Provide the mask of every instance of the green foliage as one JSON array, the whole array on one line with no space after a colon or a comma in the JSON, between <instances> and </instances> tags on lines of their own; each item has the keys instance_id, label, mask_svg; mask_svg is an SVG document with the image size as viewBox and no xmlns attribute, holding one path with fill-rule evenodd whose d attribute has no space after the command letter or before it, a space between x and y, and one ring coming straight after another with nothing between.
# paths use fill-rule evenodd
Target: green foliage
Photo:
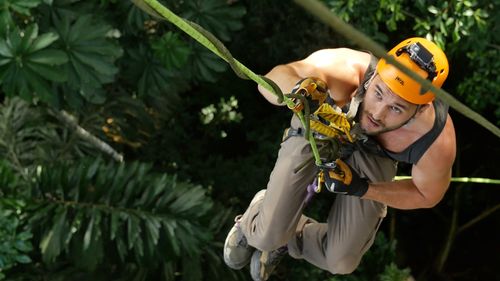
<instances>
[{"instance_id":1,"label":"green foliage","mask_svg":"<svg viewBox=\"0 0 500 281\"><path fill-rule=\"evenodd\" d=\"M194 22L205 28L207 30L211 32L222 41L229 41L231 38L231 33L242 28L243 26L240 20L242 16L247 12L243 5L235 4L230 5L228 1L222 0L206 0L204 1L184 1L179 8L180 16L186 19Z\"/></svg>"},{"instance_id":2,"label":"green foliage","mask_svg":"<svg viewBox=\"0 0 500 281\"><path fill-rule=\"evenodd\" d=\"M96 110L103 113L94 116L96 120L91 121L92 129L96 134L104 133L112 142L121 143L134 147L140 146L148 142L156 130L155 123L156 119L165 118L169 115L166 105L163 109L162 116L156 118L152 115L158 114L146 106L142 100L128 96L125 92L121 92L111 95L110 101L101 106L97 106L89 107L87 111L91 112ZM159 108L166 102L160 98L157 98ZM122 109L127 107L127 111Z\"/></svg>"},{"instance_id":3,"label":"green foliage","mask_svg":"<svg viewBox=\"0 0 500 281\"><path fill-rule=\"evenodd\" d=\"M38 35L38 25L31 25L25 30L15 29L4 38L0 39L0 83L4 92L9 96L20 96L27 100L33 99L33 93L36 93L37 98L50 104L55 104L56 100L55 96L50 87L50 81L63 82L66 78L66 74L60 66L67 62L68 58L64 53L58 50L47 48L59 37L53 33L47 33Z\"/></svg>"},{"instance_id":4,"label":"green foliage","mask_svg":"<svg viewBox=\"0 0 500 281\"><path fill-rule=\"evenodd\" d=\"M401 0L386 0L378 2L378 6L367 0L351 0L347 1L325 0L332 10L344 20L352 24L375 39L384 43L388 42L388 34L385 30L399 34L407 32L430 39L442 47L446 47L451 40L455 44L464 37L468 37L479 31L484 32L490 15L489 11L493 6L479 5L480 1L465 1L461 0L449 1L419 1L409 2ZM401 35L396 37L401 40ZM407 30L408 26L412 29Z\"/></svg>"},{"instance_id":5,"label":"green foliage","mask_svg":"<svg viewBox=\"0 0 500 281\"><path fill-rule=\"evenodd\" d=\"M22 179L29 182L32 175L38 165L44 163L49 163L56 160L65 160L70 161L86 155L96 155L95 149L89 144L76 137L75 133L67 128L53 117L53 115L43 108L36 107L19 98L14 97L5 100L0 107L0 156L5 159L7 164L19 173ZM81 123L86 126L86 120Z\"/></svg>"},{"instance_id":6,"label":"green foliage","mask_svg":"<svg viewBox=\"0 0 500 281\"><path fill-rule=\"evenodd\" d=\"M410 275L410 270L408 269L399 269L396 264L392 263L388 265L386 265L386 266L383 273L380 275L379 280L382 281L406 281L409 279Z\"/></svg>"},{"instance_id":7,"label":"green foliage","mask_svg":"<svg viewBox=\"0 0 500 281\"><path fill-rule=\"evenodd\" d=\"M403 9L403 0L387 0L379 1L374 3L369 1L361 0L353 0L345 1L329 0L326 1L334 13L338 14L341 19L354 25L362 31L370 36L374 39L383 42L387 42L388 38L383 31L385 27L390 31L394 31L398 29L398 23L406 18Z\"/></svg>"},{"instance_id":8,"label":"green foliage","mask_svg":"<svg viewBox=\"0 0 500 281\"><path fill-rule=\"evenodd\" d=\"M23 224L24 210L26 206L25 202L21 200L9 199L2 198L0 201L0 280L4 280L6 277L5 272L11 268L18 264L27 264L33 262L29 255L33 249L31 242L32 234ZM0 175L3 179L5 166L1 166ZM6 187L3 185L2 189Z\"/></svg>"},{"instance_id":9,"label":"green foliage","mask_svg":"<svg viewBox=\"0 0 500 281\"><path fill-rule=\"evenodd\" d=\"M237 111L238 109L238 100L232 95L227 102L224 98L221 98L216 108L215 104L211 104L201 109L200 116L201 123L208 126L208 131L216 134L220 133L220 136L223 138L227 136L226 132L222 128L221 130L219 126L231 123L239 123L243 117L241 113Z\"/></svg>"},{"instance_id":10,"label":"green foliage","mask_svg":"<svg viewBox=\"0 0 500 281\"><path fill-rule=\"evenodd\" d=\"M139 44L137 48L132 48L127 51L127 59L124 63L125 72L124 74L128 81L138 81L131 86L141 98L145 98L162 96L171 100L175 100L179 91L185 90L187 87L186 80L178 71L166 69L158 59L154 55L152 51L147 45Z\"/></svg>"},{"instance_id":11,"label":"green foliage","mask_svg":"<svg viewBox=\"0 0 500 281\"><path fill-rule=\"evenodd\" d=\"M157 39L152 42L152 48L155 53L156 57L158 57L166 69L178 69L185 65L190 53L189 46L185 42L180 39L180 35L177 33L169 31Z\"/></svg>"},{"instance_id":12,"label":"green foliage","mask_svg":"<svg viewBox=\"0 0 500 281\"><path fill-rule=\"evenodd\" d=\"M18 219L17 235L25 230L34 236L23 241L37 246L29 252L17 252L31 257L32 263L23 264L14 260L6 274L9 280L104 280L249 280L248 271L230 271L221 260L222 244L234 215L244 210L255 191L264 187L275 159L282 130L288 125L289 111L270 106L258 95L253 83L237 79L222 60L171 25L147 15L129 1L111 0L0 0L0 101L0 158L1 197L27 203L8 216L8 221L0 223L0 229ZM484 113L498 109L498 53L500 20L497 3L482 0L424 1L383 0L378 2L357 0L341 1L324 1L340 16L388 47L403 38L416 35L433 38L446 48L452 69L446 90L460 93L463 100ZM302 58L320 48L350 46L348 42L296 5L284 5L280 1L162 0L174 12L205 27L224 42L237 59L258 73L264 74L275 65ZM377 237L376 243L356 273L340 280L401 280L410 273L394 265L394 244ZM94 145L83 140L59 121L60 108L72 114L82 129L108 143L126 158L124 165L89 159L100 155ZM328 281L331 275L302 261L294 261L294 278ZM485 201L494 204L487 190L481 193L464 192L464 207L474 206L474 213L480 214ZM424 249L412 250L412 255L434 254L433 241L428 241ZM497 280L484 273L484 267L471 269L476 279ZM182 181L159 172L165 170L178 174ZM42 47L37 51L22 47L20 43ZM416 223L412 216L411 224L402 220L400 230ZM399 237L399 252L405 245L405 237ZM426 219L420 228L423 233L429 227ZM482 143L469 145L475 149L488 146ZM25 66L26 62L38 66L36 71ZM455 122L457 132L463 131L462 124ZM433 229L437 241L444 235ZM495 229L486 233L496 239ZM19 95L33 102L22 101ZM33 207L26 213L25 206Z\"/></svg>"},{"instance_id":13,"label":"green foliage","mask_svg":"<svg viewBox=\"0 0 500 281\"><path fill-rule=\"evenodd\" d=\"M193 50L192 54L188 63L183 70L184 75L188 77L192 80L197 82L201 81L216 82L218 78L217 74L225 71L229 68L227 64L221 59L216 55L209 50L202 46L196 43L197 44L192 46Z\"/></svg>"},{"instance_id":14,"label":"green foliage","mask_svg":"<svg viewBox=\"0 0 500 281\"><path fill-rule=\"evenodd\" d=\"M451 37L453 43L458 43L463 37L467 38L475 32L481 31L484 32L486 27L486 20L489 16L485 8L478 6L479 1L442 1L432 5L419 1L415 2L423 17L415 19L416 23L414 28L418 34L424 35L435 42L442 47L446 47L447 39Z\"/></svg>"},{"instance_id":15,"label":"green foliage","mask_svg":"<svg viewBox=\"0 0 500 281\"><path fill-rule=\"evenodd\" d=\"M23 178L27 179L29 171L28 167L32 167L36 161L40 159L39 149L43 147L44 137L50 134L50 129L40 127L41 115L39 111L31 109L28 103L18 98L13 98L5 101L0 108L0 140L0 154L7 163L21 174Z\"/></svg>"},{"instance_id":16,"label":"green foliage","mask_svg":"<svg viewBox=\"0 0 500 281\"><path fill-rule=\"evenodd\" d=\"M28 18L31 14L31 9L37 7L43 0L0 0L0 35L5 33L11 28L15 27L15 17Z\"/></svg>"},{"instance_id":17,"label":"green foliage","mask_svg":"<svg viewBox=\"0 0 500 281\"><path fill-rule=\"evenodd\" d=\"M102 103L106 98L105 93L101 91L103 84L113 82L118 69L114 64L115 60L122 55L122 48L110 37L111 27L101 20L90 15L81 15L73 22L67 17L58 18L54 16L54 25L61 39L59 47L66 52L69 61L65 66L65 70L68 74L68 88L83 96L88 101L94 103Z\"/></svg>"},{"instance_id":18,"label":"green foliage","mask_svg":"<svg viewBox=\"0 0 500 281\"><path fill-rule=\"evenodd\" d=\"M137 163L123 164L105 163L100 159L92 161L86 160L72 167L65 164L43 167L34 187L31 222L39 234L39 246L45 262L52 263L63 257L70 260L76 265L91 270L104 263L109 265L113 262L132 262L143 267L147 266L154 268L184 256L192 258L199 255L204 245L210 238L210 233L198 221L210 210L212 203L201 187L177 181L175 177L153 173L150 165Z\"/></svg>"},{"instance_id":19,"label":"green foliage","mask_svg":"<svg viewBox=\"0 0 500 281\"><path fill-rule=\"evenodd\" d=\"M496 122L497 126L500 125L500 61L497 59L500 55L500 49L492 49L485 52L480 52L478 51L469 53L468 55L471 60L471 64L470 68L473 69L459 86L458 89L458 93L465 98L467 104L475 110L485 112L493 112L496 118Z\"/></svg>"},{"instance_id":20,"label":"green foliage","mask_svg":"<svg viewBox=\"0 0 500 281\"><path fill-rule=\"evenodd\" d=\"M121 14L126 14L126 20L125 25L123 28L124 31L134 34L138 34L143 29L145 24L150 17L130 1L119 1L118 6L119 4Z\"/></svg>"}]
</instances>

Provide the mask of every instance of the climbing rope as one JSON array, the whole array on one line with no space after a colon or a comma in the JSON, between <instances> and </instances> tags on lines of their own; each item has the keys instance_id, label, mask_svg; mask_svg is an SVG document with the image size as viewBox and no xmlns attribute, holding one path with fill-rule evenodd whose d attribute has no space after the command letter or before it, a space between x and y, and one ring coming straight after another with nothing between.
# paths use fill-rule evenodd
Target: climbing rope
<instances>
[{"instance_id":1,"label":"climbing rope","mask_svg":"<svg viewBox=\"0 0 500 281\"><path fill-rule=\"evenodd\" d=\"M277 96L279 103L284 103L290 108L295 105L288 95L284 95L278 86L270 79L261 75L257 75L233 57L227 48L212 34L197 24L184 19L178 16L166 7L155 0L132 0L133 3L149 14L157 18L167 20L176 26L229 64L233 70L240 78L252 80ZM305 136L310 143L316 164L319 165L321 162L315 139L309 129L309 116L305 115L301 112L296 112L306 132ZM305 105L308 109L307 101Z\"/></svg>"},{"instance_id":2,"label":"climbing rope","mask_svg":"<svg viewBox=\"0 0 500 281\"><path fill-rule=\"evenodd\" d=\"M436 87L430 82L422 78L411 70L397 61L392 57L387 55L386 50L368 37L340 19L334 14L324 5L316 0L294 0L300 5L338 32L358 45L369 51L376 56L383 58L390 63L394 65L404 73L434 93L440 99L465 116L469 118L490 131L500 138L500 129L486 119L457 100L445 91ZM227 48L215 36L198 25L182 18L176 15L167 8L155 0L132 0L135 4L149 14L157 18L167 20L176 26L218 56L227 62L238 77L252 80L277 96L279 103L284 103L290 108L294 108L294 103L291 98L297 98L302 100L306 111L309 111L308 101L297 95L290 94L284 95L278 86L271 80L261 75L257 75L233 57ZM309 139L316 165L320 165L321 161L316 143L312 133L309 129L309 113L306 117L302 112L295 112L306 130L305 136ZM453 178L452 181L488 183L499 184L498 180L471 178Z\"/></svg>"},{"instance_id":3,"label":"climbing rope","mask_svg":"<svg viewBox=\"0 0 500 281\"><path fill-rule=\"evenodd\" d=\"M465 116L469 118L490 131L500 138L500 129L486 119L482 116L472 110L445 91L436 87L429 81L419 76L407 67L396 61L393 57L388 55L385 49L361 32L339 18L323 4L316 0L293 0L298 4L342 35L361 47L369 51L376 56L384 58L385 60L394 65L404 73L409 76L427 89L429 89L440 99Z\"/></svg>"}]
</instances>

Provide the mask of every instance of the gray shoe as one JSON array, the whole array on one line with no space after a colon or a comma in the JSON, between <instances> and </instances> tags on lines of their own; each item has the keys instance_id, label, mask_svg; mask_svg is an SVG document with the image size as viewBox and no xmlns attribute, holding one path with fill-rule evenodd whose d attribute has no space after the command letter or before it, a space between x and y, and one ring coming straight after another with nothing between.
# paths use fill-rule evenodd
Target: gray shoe
<instances>
[{"instance_id":1,"label":"gray shoe","mask_svg":"<svg viewBox=\"0 0 500 281\"><path fill-rule=\"evenodd\" d=\"M270 276L283 257L288 253L287 247L284 246L272 251L263 251L256 250L253 254L251 258L250 270L251 276L254 281L266 281Z\"/></svg>"},{"instance_id":2,"label":"gray shoe","mask_svg":"<svg viewBox=\"0 0 500 281\"><path fill-rule=\"evenodd\" d=\"M240 227L239 222L242 216L240 215L235 218L235 223L229 232L224 244L223 254L224 260L227 266L233 269L237 270L242 268L247 265L250 261L252 254L256 249L247 244L247 240L242 231ZM250 203L250 207L260 201L264 198L265 192L267 190L260 190L254 197Z\"/></svg>"}]
</instances>

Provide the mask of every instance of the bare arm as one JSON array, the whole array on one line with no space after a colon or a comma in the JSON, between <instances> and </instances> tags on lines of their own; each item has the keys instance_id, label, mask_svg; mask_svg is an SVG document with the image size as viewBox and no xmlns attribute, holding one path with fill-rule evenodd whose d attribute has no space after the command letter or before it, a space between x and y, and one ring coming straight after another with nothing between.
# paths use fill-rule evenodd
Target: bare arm
<instances>
[{"instance_id":1,"label":"bare arm","mask_svg":"<svg viewBox=\"0 0 500 281\"><path fill-rule=\"evenodd\" d=\"M285 93L289 93L293 87L300 79L308 77L317 77L325 81L328 85L331 92L332 98L340 103L344 103L350 100L351 95L358 86L362 80L367 67L370 61L370 54L345 48L337 49L324 49L315 52L303 60L297 61L282 65L278 65L265 75L275 82L281 89ZM267 100L273 104L278 105L275 95L260 86L257 88Z\"/></svg>"},{"instance_id":2,"label":"bare arm","mask_svg":"<svg viewBox=\"0 0 500 281\"><path fill-rule=\"evenodd\" d=\"M366 194L362 197L384 203L394 208L403 209L431 208L441 201L449 185L451 174L451 170L455 157L456 152L455 133L451 120L448 116L448 120L444 130L423 156L417 164L412 167L412 179L391 182L379 183L371 183Z\"/></svg>"}]
</instances>

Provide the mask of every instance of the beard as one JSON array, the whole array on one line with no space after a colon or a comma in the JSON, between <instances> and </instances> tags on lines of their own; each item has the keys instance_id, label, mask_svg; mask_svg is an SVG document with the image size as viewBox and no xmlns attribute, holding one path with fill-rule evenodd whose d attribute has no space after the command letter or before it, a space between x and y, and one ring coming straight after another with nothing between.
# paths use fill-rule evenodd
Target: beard
<instances>
[{"instance_id":1,"label":"beard","mask_svg":"<svg viewBox=\"0 0 500 281\"><path fill-rule=\"evenodd\" d=\"M388 126L384 123L380 121L375 119L372 115L364 109L363 103L360 103L360 109L358 119L361 128L364 134L370 136L376 136L386 132L392 131L398 129L407 124L409 120L403 122L399 124Z\"/></svg>"}]
</instances>

